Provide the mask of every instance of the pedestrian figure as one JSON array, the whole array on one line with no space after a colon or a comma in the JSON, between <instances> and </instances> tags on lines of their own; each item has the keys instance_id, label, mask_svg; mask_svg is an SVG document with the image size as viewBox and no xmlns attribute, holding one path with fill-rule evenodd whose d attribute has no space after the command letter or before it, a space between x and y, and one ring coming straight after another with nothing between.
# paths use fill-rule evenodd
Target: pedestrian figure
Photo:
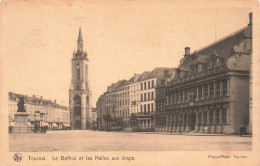
<instances>
[{"instance_id":1,"label":"pedestrian figure","mask_svg":"<svg viewBox=\"0 0 260 166\"><path fill-rule=\"evenodd\" d=\"M241 137L244 133L245 135L245 128L243 124L241 124L240 129L240 135Z\"/></svg>"}]
</instances>

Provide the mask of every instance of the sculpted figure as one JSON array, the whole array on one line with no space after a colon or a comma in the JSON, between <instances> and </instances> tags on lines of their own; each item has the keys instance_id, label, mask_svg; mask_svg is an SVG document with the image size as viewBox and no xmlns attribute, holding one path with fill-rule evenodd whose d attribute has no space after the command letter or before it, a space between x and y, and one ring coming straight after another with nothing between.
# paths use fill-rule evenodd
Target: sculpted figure
<instances>
[{"instance_id":1,"label":"sculpted figure","mask_svg":"<svg viewBox=\"0 0 260 166\"><path fill-rule=\"evenodd\" d=\"M17 103L18 108L17 112L26 112L24 106L24 101L23 97L20 97L18 104Z\"/></svg>"}]
</instances>

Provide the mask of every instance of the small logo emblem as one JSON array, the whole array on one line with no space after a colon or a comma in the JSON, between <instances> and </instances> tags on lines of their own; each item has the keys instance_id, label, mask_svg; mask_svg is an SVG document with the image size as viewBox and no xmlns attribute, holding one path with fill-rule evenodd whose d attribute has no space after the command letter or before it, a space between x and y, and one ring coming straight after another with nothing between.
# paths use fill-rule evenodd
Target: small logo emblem
<instances>
[{"instance_id":1,"label":"small logo emblem","mask_svg":"<svg viewBox=\"0 0 260 166\"><path fill-rule=\"evenodd\" d=\"M15 153L13 157L14 161L19 162L22 160L22 155L20 153L16 153L16 155Z\"/></svg>"}]
</instances>

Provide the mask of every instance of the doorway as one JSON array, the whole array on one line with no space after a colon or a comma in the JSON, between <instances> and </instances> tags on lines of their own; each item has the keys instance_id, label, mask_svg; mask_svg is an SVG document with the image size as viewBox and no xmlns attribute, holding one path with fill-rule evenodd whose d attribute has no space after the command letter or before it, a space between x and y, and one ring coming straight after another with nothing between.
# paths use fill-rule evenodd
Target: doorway
<instances>
[{"instance_id":1,"label":"doorway","mask_svg":"<svg viewBox=\"0 0 260 166\"><path fill-rule=\"evenodd\" d=\"M81 124L80 120L76 120L75 123L75 128L76 130L80 130L81 128Z\"/></svg>"},{"instance_id":2,"label":"doorway","mask_svg":"<svg viewBox=\"0 0 260 166\"><path fill-rule=\"evenodd\" d=\"M194 112L193 111L190 115L189 119L190 125L190 129L191 131L195 130L196 118L196 113Z\"/></svg>"}]
</instances>

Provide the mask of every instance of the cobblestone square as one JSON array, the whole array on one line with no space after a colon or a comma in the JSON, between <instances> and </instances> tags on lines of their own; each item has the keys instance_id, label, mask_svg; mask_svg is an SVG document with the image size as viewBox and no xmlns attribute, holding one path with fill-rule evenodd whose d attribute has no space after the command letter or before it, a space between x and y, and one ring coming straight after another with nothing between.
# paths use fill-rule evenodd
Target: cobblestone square
<instances>
[{"instance_id":1,"label":"cobblestone square","mask_svg":"<svg viewBox=\"0 0 260 166\"><path fill-rule=\"evenodd\" d=\"M30 152L44 151L48 152L53 151L72 151L76 152L95 151L216 151L220 150L231 151L247 151L252 150L252 137L240 137L236 135L228 136L223 135L219 136L207 136L185 135L171 135L167 133L136 133L95 131L83 130L69 130L65 131L49 131L44 134L9 134L9 147L11 152L17 151Z\"/></svg>"}]
</instances>

